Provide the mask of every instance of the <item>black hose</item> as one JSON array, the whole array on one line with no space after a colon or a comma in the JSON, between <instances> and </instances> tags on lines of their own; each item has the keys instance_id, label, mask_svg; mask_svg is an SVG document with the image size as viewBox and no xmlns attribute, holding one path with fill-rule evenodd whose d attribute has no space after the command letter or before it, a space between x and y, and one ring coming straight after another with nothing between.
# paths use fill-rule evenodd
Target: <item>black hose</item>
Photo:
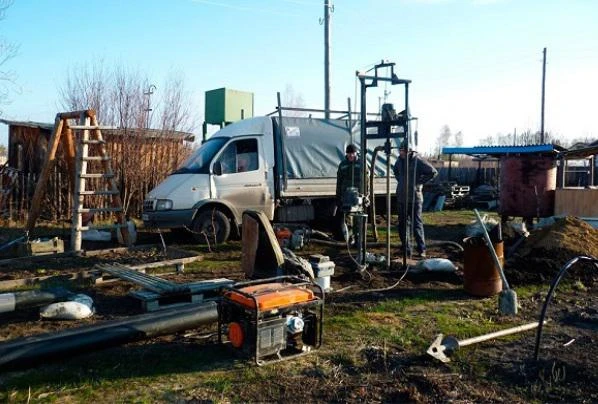
<instances>
[{"instance_id":1,"label":"black hose","mask_svg":"<svg viewBox=\"0 0 598 404\"><path fill-rule=\"evenodd\" d=\"M534 358L537 362L539 355L539 348L542 336L543 324L544 324L547 308L552 299L554 291L562 278L567 271L571 267L575 264L580 261L586 261L591 262L598 266L598 259L593 257L587 256L578 256L568 261L561 269L558 274L554 279L551 284L550 288L543 305L539 321L539 325L537 331L534 353Z\"/></svg>"}]
</instances>

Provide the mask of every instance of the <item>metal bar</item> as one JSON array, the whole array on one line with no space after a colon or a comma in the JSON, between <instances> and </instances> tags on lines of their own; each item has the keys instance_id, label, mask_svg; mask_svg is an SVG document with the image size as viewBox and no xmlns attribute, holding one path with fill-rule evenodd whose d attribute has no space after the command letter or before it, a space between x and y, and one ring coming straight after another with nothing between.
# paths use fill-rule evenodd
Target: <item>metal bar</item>
<instances>
[{"instance_id":1,"label":"metal bar","mask_svg":"<svg viewBox=\"0 0 598 404\"><path fill-rule=\"evenodd\" d=\"M503 336L512 334L536 328L540 325L540 322L533 322L527 324L510 328L504 330L498 331L483 335L459 341L459 347L465 346L488 340Z\"/></svg>"},{"instance_id":2,"label":"metal bar","mask_svg":"<svg viewBox=\"0 0 598 404\"><path fill-rule=\"evenodd\" d=\"M503 289L508 290L510 289L509 285L503 271L502 266L495 251L491 240L486 229L477 209L473 209L479 224L482 228L484 238L490 250L490 255L491 255L498 270L500 276L503 283Z\"/></svg>"},{"instance_id":3,"label":"metal bar","mask_svg":"<svg viewBox=\"0 0 598 404\"><path fill-rule=\"evenodd\" d=\"M294 107L285 107L281 106L276 108L276 110L269 113L266 115L272 115L276 114L280 111L278 110L287 111L311 112L317 112L324 113L325 111L321 109L306 108ZM340 114L344 114L359 115L362 113L356 112L337 110L330 110L330 113ZM365 115L372 116L380 116L380 113L368 113Z\"/></svg>"},{"instance_id":4,"label":"metal bar","mask_svg":"<svg viewBox=\"0 0 598 404\"><path fill-rule=\"evenodd\" d=\"M390 82L394 85L395 84L407 84L411 83L411 80L394 78L390 77L371 76L365 75L361 75L358 77L365 79L381 81L386 81Z\"/></svg>"},{"instance_id":5,"label":"metal bar","mask_svg":"<svg viewBox=\"0 0 598 404\"><path fill-rule=\"evenodd\" d=\"M286 191L287 187L287 170L286 161L285 146L284 135L285 137L284 129L282 113L280 92L277 92L278 111L279 119L279 128L281 151L281 158L282 166L283 182L281 191Z\"/></svg>"},{"instance_id":6,"label":"metal bar","mask_svg":"<svg viewBox=\"0 0 598 404\"><path fill-rule=\"evenodd\" d=\"M387 191L386 195L387 215L387 223L386 246L386 268L390 270L391 262L391 252L390 248L391 244L390 240L391 226L391 201L390 178L390 173L391 167L390 163L391 151L391 146L390 141L391 140L387 139L385 147L387 163L386 161L386 187ZM373 194L373 198L375 199L375 194ZM372 219L375 221L375 218Z\"/></svg>"}]
</instances>

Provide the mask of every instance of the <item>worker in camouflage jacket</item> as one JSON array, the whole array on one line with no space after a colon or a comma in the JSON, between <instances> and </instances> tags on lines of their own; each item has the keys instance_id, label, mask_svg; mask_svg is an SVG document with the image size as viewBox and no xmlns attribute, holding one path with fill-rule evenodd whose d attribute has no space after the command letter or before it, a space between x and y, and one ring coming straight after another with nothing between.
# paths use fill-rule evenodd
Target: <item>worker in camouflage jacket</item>
<instances>
[{"instance_id":1,"label":"worker in camouflage jacket","mask_svg":"<svg viewBox=\"0 0 598 404\"><path fill-rule=\"evenodd\" d=\"M347 240L348 235L347 226L347 220L351 226L352 219L349 215L345 215L342 209L343 196L347 189L353 187L359 189L363 170L362 161L359 157L357 152L357 148L354 144L349 144L346 148L345 153L345 157L339 164L337 172L336 195L337 206L336 213L336 223L335 230L338 239ZM352 226L352 232L355 239L359 230ZM366 170L366 190L367 188L367 172Z\"/></svg>"}]
</instances>

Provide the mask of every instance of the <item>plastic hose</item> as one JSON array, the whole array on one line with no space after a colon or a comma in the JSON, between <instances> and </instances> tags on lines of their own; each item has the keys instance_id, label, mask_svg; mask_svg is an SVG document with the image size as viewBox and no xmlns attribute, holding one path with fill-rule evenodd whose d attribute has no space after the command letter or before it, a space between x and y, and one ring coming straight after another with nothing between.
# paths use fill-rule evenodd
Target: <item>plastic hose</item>
<instances>
[{"instance_id":1,"label":"plastic hose","mask_svg":"<svg viewBox=\"0 0 598 404\"><path fill-rule=\"evenodd\" d=\"M563 266L558 274L552 282L547 295L544 302L539 320L539 324L537 332L535 345L534 352L534 359L537 361L539 357L539 348L542 336L543 326L546 314L547 308L552 299L555 290L560 281L564 275L572 266L578 262L583 261L587 261L592 263L598 267L598 259L594 257L588 256L579 256L570 260Z\"/></svg>"}]
</instances>

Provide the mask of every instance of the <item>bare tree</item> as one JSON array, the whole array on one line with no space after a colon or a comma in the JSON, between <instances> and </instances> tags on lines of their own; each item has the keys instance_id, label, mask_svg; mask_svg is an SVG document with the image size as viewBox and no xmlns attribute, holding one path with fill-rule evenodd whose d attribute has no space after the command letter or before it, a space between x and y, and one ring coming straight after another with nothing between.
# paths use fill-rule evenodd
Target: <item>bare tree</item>
<instances>
[{"instance_id":1,"label":"bare tree","mask_svg":"<svg viewBox=\"0 0 598 404\"><path fill-rule=\"evenodd\" d=\"M18 45L0 37L0 104L4 104L8 102L11 88L15 83L16 77L16 72L6 68L5 64L17 54L19 47ZM0 20L4 19L6 14L6 10L13 4L13 0L0 0Z\"/></svg>"},{"instance_id":2,"label":"bare tree","mask_svg":"<svg viewBox=\"0 0 598 404\"><path fill-rule=\"evenodd\" d=\"M283 107L300 108L305 108L306 106L304 99L301 93L296 92L291 84L287 84L284 91L281 95L281 102ZM297 111L283 111L283 115L293 117L305 117L309 115L305 112Z\"/></svg>"},{"instance_id":3,"label":"bare tree","mask_svg":"<svg viewBox=\"0 0 598 404\"><path fill-rule=\"evenodd\" d=\"M120 65L108 70L102 62L69 71L65 85L60 90L63 108L67 110L95 109L101 125L118 128L117 135L113 140L111 152L120 184L121 196L124 206L125 212L139 211L146 192L178 166L192 149L180 139L177 143L177 138L173 131L190 131L193 127L193 118L190 108L190 98L185 89L184 80L179 76L171 76L164 85L162 101L157 103L160 107L158 126L153 128L149 105L149 90L151 81L139 71Z\"/></svg>"},{"instance_id":4,"label":"bare tree","mask_svg":"<svg viewBox=\"0 0 598 404\"><path fill-rule=\"evenodd\" d=\"M443 147L448 146L451 139L452 135L451 131L448 125L444 125L441 129L441 131L437 137L436 143L436 147L437 155L440 155Z\"/></svg>"},{"instance_id":5,"label":"bare tree","mask_svg":"<svg viewBox=\"0 0 598 404\"><path fill-rule=\"evenodd\" d=\"M197 122L191 111L190 95L185 89L184 78L182 73L177 72L170 74L163 86L164 90L162 92L161 102L159 106L160 114L160 128L165 130L191 132L195 129Z\"/></svg>"},{"instance_id":6,"label":"bare tree","mask_svg":"<svg viewBox=\"0 0 598 404\"><path fill-rule=\"evenodd\" d=\"M454 145L458 147L462 146L463 144L463 133L460 131L458 131L458 132L454 134Z\"/></svg>"},{"instance_id":7,"label":"bare tree","mask_svg":"<svg viewBox=\"0 0 598 404\"><path fill-rule=\"evenodd\" d=\"M106 69L103 60L92 64L86 64L81 67L74 67L68 70L65 82L63 87L58 90L61 98L62 109L67 110L93 109L96 111L98 120L100 122L110 121L108 110L110 103L109 84L112 80L111 74Z\"/></svg>"},{"instance_id":8,"label":"bare tree","mask_svg":"<svg viewBox=\"0 0 598 404\"><path fill-rule=\"evenodd\" d=\"M489 135L484 138L480 141L480 145L491 146L498 146L496 145L504 146L517 145L521 146L532 145L537 145L541 143L541 135L539 131L534 132L529 129L515 135L512 133L499 133L493 136ZM544 143L551 143L558 144L558 140L549 132L545 132Z\"/></svg>"}]
</instances>

